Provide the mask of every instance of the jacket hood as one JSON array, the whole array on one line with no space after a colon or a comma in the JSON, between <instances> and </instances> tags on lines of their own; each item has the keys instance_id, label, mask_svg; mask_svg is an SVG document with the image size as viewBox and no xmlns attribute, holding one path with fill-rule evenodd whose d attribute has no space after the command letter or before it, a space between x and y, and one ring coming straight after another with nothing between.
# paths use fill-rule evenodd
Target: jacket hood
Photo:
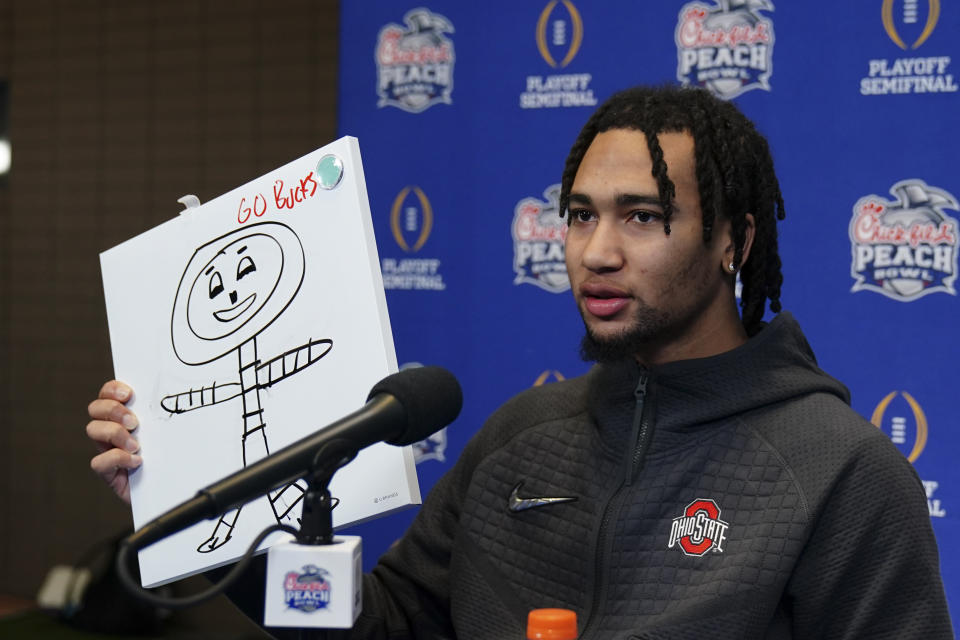
<instances>
[{"instance_id":1,"label":"jacket hood","mask_svg":"<svg viewBox=\"0 0 960 640\"><path fill-rule=\"evenodd\" d=\"M660 432L700 426L813 393L833 394L849 405L849 392L845 386L819 368L813 353L797 322L789 312L781 312L758 333L736 349L711 357L678 361L643 369L633 360L597 365L592 370L590 411L599 425L608 425L617 433L624 428L623 408L628 406L631 417L635 388L642 372L648 376L647 398L655 407L655 428Z\"/></svg>"}]
</instances>

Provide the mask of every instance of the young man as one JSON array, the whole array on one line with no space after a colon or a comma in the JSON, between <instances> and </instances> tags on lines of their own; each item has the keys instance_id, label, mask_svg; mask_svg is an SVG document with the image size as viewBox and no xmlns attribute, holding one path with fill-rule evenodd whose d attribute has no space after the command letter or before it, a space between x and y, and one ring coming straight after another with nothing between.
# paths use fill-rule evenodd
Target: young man
<instances>
[{"instance_id":1,"label":"young man","mask_svg":"<svg viewBox=\"0 0 960 640\"><path fill-rule=\"evenodd\" d=\"M767 326L761 321L766 305L778 312L781 279L775 225L784 209L767 144L736 108L699 90L638 88L614 95L590 118L570 152L563 175L561 206L569 222L565 253L571 286L586 328L581 351L598 365L581 378L525 391L499 409L466 448L454 468L433 488L411 529L364 581L364 612L349 638L521 638L528 609L558 606L577 611L581 638L952 638L923 488L908 462L879 431L849 409L847 389L820 370L794 318L782 312ZM136 423L122 405L130 390L112 381L90 407L89 435L105 450L91 465L124 496L126 471L138 465L124 425ZM257 620L263 578L253 575L232 597ZM738 271L743 284L742 317L736 309L735 284Z\"/></svg>"}]
</instances>

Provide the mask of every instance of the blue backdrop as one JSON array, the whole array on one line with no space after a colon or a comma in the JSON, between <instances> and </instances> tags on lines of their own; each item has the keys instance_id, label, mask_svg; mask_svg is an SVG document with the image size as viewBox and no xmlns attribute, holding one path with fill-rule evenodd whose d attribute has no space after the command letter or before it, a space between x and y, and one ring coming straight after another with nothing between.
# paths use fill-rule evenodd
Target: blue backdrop
<instances>
[{"instance_id":1,"label":"blue backdrop","mask_svg":"<svg viewBox=\"0 0 960 640\"><path fill-rule=\"evenodd\" d=\"M510 396L527 387L581 374L588 368L576 355L582 328L562 269L562 235L555 200L564 158L591 110L615 91L640 83L691 83L707 87L740 107L770 140L786 203L787 217L780 227L784 275L783 304L799 319L823 367L851 387L854 408L884 431L912 461L925 485L954 619L960 621L960 473L953 461L958 439L956 404L960 342L956 288L960 183L955 156L960 144L960 96L953 58L960 54L960 6L953 0L858 0L824 6L778 0L725 0L613 3L578 0L468 3L441 0L425 5L371 0L341 3L340 131L360 139L399 362L445 365L459 377L465 391L464 411L446 435L423 444L418 470L425 495L488 415ZM352 530L364 536L366 567L407 527L412 511Z\"/></svg>"}]
</instances>

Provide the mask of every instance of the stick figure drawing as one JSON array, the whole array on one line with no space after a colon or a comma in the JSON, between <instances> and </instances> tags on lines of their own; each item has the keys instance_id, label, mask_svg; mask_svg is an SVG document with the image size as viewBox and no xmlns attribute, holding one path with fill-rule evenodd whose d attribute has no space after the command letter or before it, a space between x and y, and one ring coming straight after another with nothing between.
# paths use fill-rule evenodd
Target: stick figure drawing
<instances>
[{"instance_id":1,"label":"stick figure drawing","mask_svg":"<svg viewBox=\"0 0 960 640\"><path fill-rule=\"evenodd\" d=\"M242 405L242 449L244 466L270 454L260 392L314 364L332 349L332 339L311 339L263 362L258 354L257 337L288 308L302 286L305 269L304 251L299 238L290 227L278 222L263 222L241 228L220 236L196 249L186 266L177 289L170 326L173 349L178 359L189 366L200 366L234 353L238 359L238 381L212 381L200 387L162 397L161 405L169 414L179 414L240 398ZM297 481L269 493L269 503L278 522L291 522L296 518L292 511L302 498L306 486ZM204 554L220 547L230 539L241 509L237 508L222 514L211 535L196 548Z\"/></svg>"}]
</instances>

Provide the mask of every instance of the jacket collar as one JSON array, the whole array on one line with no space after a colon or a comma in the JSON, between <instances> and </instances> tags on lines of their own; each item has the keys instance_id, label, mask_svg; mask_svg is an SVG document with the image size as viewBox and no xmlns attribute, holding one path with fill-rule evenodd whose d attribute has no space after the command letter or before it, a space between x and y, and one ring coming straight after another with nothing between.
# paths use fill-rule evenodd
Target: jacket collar
<instances>
[{"instance_id":1,"label":"jacket collar","mask_svg":"<svg viewBox=\"0 0 960 640\"><path fill-rule=\"evenodd\" d=\"M647 399L656 415L648 415L658 432L694 428L812 393L829 393L849 404L849 393L845 386L819 369L814 355L797 322L789 312L781 312L772 321L740 347L712 357L677 361L643 369L632 359L598 365L590 371L589 411L600 429L605 442L617 446L628 436L635 406L634 390L641 375L648 376Z\"/></svg>"}]
</instances>

